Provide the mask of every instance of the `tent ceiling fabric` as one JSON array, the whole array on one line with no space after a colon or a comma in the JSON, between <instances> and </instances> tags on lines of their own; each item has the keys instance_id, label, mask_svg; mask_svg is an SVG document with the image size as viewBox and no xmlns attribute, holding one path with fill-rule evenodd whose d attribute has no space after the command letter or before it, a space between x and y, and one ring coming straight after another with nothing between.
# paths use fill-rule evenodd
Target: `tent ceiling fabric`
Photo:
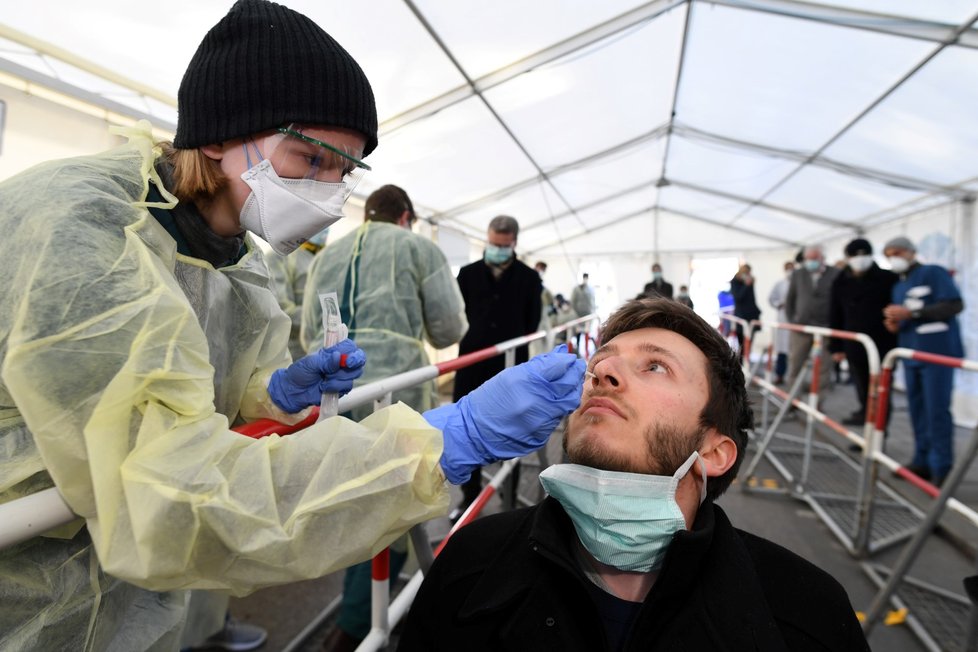
<instances>
[{"instance_id":1,"label":"tent ceiling fabric","mask_svg":"<svg viewBox=\"0 0 978 652\"><path fill-rule=\"evenodd\" d=\"M893 218L916 206L962 197L978 190L978 30L978 2L897 0L799 2L792 0L670 0L638 1L542 0L535 2L460 3L447 0L378 0L352 4L286 0L286 4L314 18L355 56L373 83L381 121L380 145L369 161L374 169L357 190L362 195L387 182L402 185L413 196L420 214L479 238L492 215L510 213L521 221L520 250L538 255L605 256L659 252L725 252L781 248L848 235ZM163 12L128 0L36 0L29 10L5 17L0 28L0 70L52 83L90 101L93 96L171 129L176 119L175 98L181 75L201 37L232 3L171 0Z\"/></svg>"}]
</instances>

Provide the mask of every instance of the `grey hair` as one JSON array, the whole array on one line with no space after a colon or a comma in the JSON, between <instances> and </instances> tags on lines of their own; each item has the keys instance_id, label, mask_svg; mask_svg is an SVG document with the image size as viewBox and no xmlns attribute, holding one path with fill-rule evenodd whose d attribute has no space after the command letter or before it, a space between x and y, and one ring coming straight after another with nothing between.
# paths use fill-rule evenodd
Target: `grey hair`
<instances>
[{"instance_id":1,"label":"grey hair","mask_svg":"<svg viewBox=\"0 0 978 652\"><path fill-rule=\"evenodd\" d=\"M811 252L816 252L822 257L824 257L824 248L820 245L816 244L814 245L810 245L806 246L804 251L806 255Z\"/></svg>"},{"instance_id":2,"label":"grey hair","mask_svg":"<svg viewBox=\"0 0 978 652\"><path fill-rule=\"evenodd\" d=\"M508 234L512 234L515 239L518 235L519 229L519 224L517 220L510 216L500 215L493 218L489 224L489 230L499 233Z\"/></svg>"}]
</instances>

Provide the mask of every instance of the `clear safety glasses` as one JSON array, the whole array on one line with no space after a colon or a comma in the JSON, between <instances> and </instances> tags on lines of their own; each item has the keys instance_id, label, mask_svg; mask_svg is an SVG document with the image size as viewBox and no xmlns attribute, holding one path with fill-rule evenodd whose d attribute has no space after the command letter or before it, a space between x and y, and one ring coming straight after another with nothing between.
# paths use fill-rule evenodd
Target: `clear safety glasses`
<instances>
[{"instance_id":1,"label":"clear safety glasses","mask_svg":"<svg viewBox=\"0 0 978 652\"><path fill-rule=\"evenodd\" d=\"M289 125L262 139L260 147L255 141L245 147L249 167L264 158L269 160L277 175L284 179L308 179L330 183L345 183L343 202L347 199L370 166L360 159L361 150L339 143L328 143L311 135L308 129L297 125ZM258 161L251 161L252 155L257 155Z\"/></svg>"}]
</instances>

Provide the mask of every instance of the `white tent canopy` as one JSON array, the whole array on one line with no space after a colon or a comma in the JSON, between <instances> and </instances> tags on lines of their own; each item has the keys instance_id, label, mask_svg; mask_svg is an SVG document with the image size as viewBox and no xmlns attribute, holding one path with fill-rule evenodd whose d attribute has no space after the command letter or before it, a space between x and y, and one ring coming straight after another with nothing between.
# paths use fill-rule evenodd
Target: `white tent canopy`
<instances>
[{"instance_id":1,"label":"white tent canopy","mask_svg":"<svg viewBox=\"0 0 978 652\"><path fill-rule=\"evenodd\" d=\"M374 0L356 3L291 0L284 2L317 21L355 56L373 83L381 122L380 146L367 160L375 168L358 189L362 195L387 182L407 188L422 215L480 238L493 214L514 214L521 222L520 249L533 255L630 255L638 252L761 251L845 238L931 206L969 199L978 187L978 3L953 0L932 3L907 0L805 3L792 0L512 1L481 3L440 0ZM231 1L172 0L161 6L122 0L38 0L16 11L8 7L0 23L0 71L40 83L93 103L174 129L178 81L204 33L229 9Z\"/></svg>"}]
</instances>

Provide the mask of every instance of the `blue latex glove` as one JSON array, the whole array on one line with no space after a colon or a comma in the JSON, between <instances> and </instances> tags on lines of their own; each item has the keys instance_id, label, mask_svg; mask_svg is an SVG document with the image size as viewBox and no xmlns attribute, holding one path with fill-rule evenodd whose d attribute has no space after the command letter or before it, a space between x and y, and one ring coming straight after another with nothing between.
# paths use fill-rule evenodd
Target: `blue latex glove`
<instances>
[{"instance_id":1,"label":"blue latex glove","mask_svg":"<svg viewBox=\"0 0 978 652\"><path fill-rule=\"evenodd\" d=\"M322 394L327 393L347 394L352 388L354 380L362 375L366 357L364 351L358 348L352 340L345 339L331 347L321 349L302 358L286 368L277 370L273 373L268 386L268 392L273 402L285 412L294 414L311 405L320 405Z\"/></svg>"},{"instance_id":2,"label":"blue latex glove","mask_svg":"<svg viewBox=\"0 0 978 652\"><path fill-rule=\"evenodd\" d=\"M578 407L582 392L586 363L574 354L567 353L567 345L560 345L554 351L537 356L527 362L503 371L457 402L428 411L422 416L433 426L443 431L444 449L440 462L448 480L454 484L465 482L474 470L493 462L522 456L540 448L547 440L562 418Z\"/></svg>"}]
</instances>

